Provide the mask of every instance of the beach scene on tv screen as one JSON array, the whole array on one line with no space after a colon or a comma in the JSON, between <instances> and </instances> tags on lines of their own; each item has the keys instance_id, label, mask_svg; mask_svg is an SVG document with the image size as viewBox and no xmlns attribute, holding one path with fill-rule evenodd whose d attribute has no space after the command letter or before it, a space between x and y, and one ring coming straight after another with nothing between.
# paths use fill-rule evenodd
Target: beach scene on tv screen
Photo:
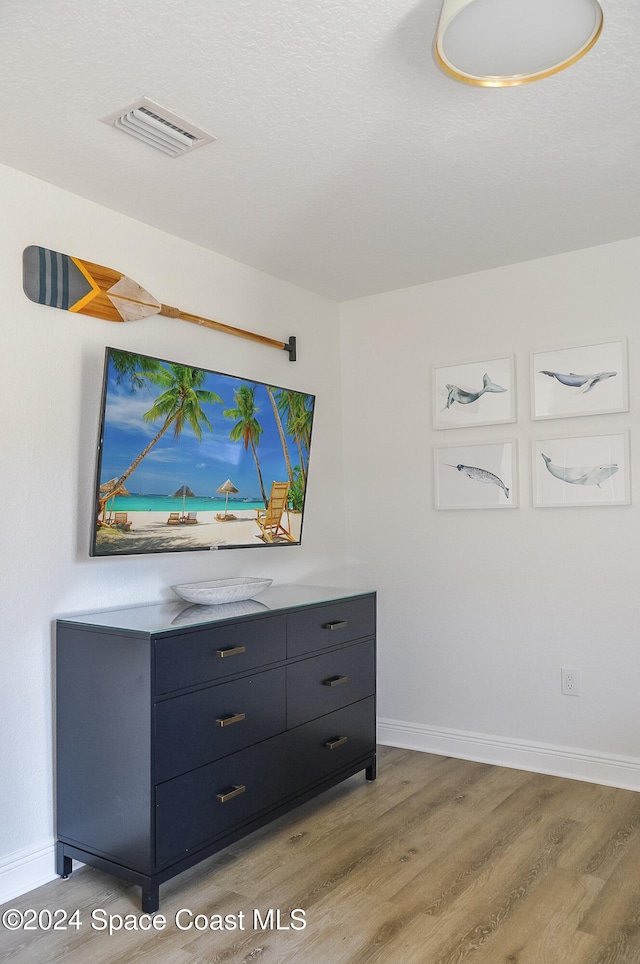
<instances>
[{"instance_id":1,"label":"beach scene on tv screen","mask_svg":"<svg viewBox=\"0 0 640 964\"><path fill-rule=\"evenodd\" d=\"M299 544L301 540L314 403L312 395L174 362L108 348L105 368L101 443L98 454L92 555L106 555L237 547Z\"/></svg>"}]
</instances>

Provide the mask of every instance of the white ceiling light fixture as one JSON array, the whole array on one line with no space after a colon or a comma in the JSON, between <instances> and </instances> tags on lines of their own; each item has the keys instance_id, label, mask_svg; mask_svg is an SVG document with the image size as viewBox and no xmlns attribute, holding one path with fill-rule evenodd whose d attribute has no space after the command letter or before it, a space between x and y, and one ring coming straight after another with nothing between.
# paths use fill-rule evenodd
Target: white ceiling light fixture
<instances>
[{"instance_id":1,"label":"white ceiling light fixture","mask_svg":"<svg viewBox=\"0 0 640 964\"><path fill-rule=\"evenodd\" d=\"M514 86L545 78L573 64L591 49L601 34L603 23L603 11L597 0L444 0L435 43L435 56L441 68L456 79L475 85L493 87Z\"/></svg>"},{"instance_id":2,"label":"white ceiling light fixture","mask_svg":"<svg viewBox=\"0 0 640 964\"><path fill-rule=\"evenodd\" d=\"M179 156L207 143L214 141L215 137L181 118L176 114L145 97L141 97L136 102L101 119L104 122L173 157Z\"/></svg>"}]
</instances>

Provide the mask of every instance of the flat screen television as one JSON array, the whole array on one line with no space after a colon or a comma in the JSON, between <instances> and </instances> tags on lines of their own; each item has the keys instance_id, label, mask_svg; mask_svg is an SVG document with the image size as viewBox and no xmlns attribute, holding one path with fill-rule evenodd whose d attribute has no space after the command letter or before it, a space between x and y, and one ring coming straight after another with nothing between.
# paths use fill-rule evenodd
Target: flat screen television
<instances>
[{"instance_id":1,"label":"flat screen television","mask_svg":"<svg viewBox=\"0 0 640 964\"><path fill-rule=\"evenodd\" d=\"M301 543L315 397L305 393L168 360L107 347L104 372L92 524L91 555L96 556L236 548L297 545Z\"/></svg>"}]
</instances>

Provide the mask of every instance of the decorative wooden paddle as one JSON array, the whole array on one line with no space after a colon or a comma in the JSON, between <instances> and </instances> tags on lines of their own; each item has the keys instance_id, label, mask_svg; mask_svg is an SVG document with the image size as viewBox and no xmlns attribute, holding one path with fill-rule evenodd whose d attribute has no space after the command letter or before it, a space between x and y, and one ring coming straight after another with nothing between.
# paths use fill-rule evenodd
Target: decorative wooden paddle
<instances>
[{"instance_id":1,"label":"decorative wooden paddle","mask_svg":"<svg viewBox=\"0 0 640 964\"><path fill-rule=\"evenodd\" d=\"M296 338L292 335L286 343L268 337L204 318L161 303L136 282L116 270L38 246L33 245L25 248L23 255L23 288L28 298L37 303L105 320L120 322L146 318L155 314L180 319L287 351L291 362L296 360Z\"/></svg>"}]
</instances>

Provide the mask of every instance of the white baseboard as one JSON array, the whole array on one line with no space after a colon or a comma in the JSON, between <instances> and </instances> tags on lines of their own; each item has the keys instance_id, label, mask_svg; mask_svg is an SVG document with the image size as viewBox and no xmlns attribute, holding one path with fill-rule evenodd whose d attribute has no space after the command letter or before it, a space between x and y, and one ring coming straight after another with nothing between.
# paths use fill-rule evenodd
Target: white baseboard
<instances>
[{"instance_id":1,"label":"white baseboard","mask_svg":"<svg viewBox=\"0 0 640 964\"><path fill-rule=\"evenodd\" d=\"M408 749L552 775L636 791L640 791L640 759L590 752L570 747L532 743L528 741L509 739L479 733L460 731L387 719L378 719L378 743Z\"/></svg>"},{"instance_id":2,"label":"white baseboard","mask_svg":"<svg viewBox=\"0 0 640 964\"><path fill-rule=\"evenodd\" d=\"M0 904L10 901L56 878L55 865L55 844L51 842L45 845L35 848L26 848L0 858Z\"/></svg>"}]
</instances>

